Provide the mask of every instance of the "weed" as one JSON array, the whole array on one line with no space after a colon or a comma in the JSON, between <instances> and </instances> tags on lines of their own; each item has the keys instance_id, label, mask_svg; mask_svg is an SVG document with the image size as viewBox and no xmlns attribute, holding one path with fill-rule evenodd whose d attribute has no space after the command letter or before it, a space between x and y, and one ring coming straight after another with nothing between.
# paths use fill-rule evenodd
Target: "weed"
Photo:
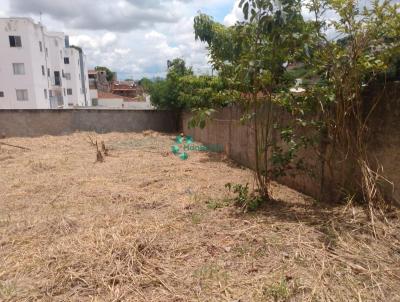
<instances>
[{"instance_id":1,"label":"weed","mask_svg":"<svg viewBox=\"0 0 400 302\"><path fill-rule=\"evenodd\" d=\"M258 209L262 204L264 200L261 196L257 195L253 192L254 193L249 193L249 184L247 183L246 185L238 184L227 183L225 186L227 189L237 195L234 199L235 203L235 205L239 207L243 210L246 211L254 211Z\"/></svg>"},{"instance_id":2,"label":"weed","mask_svg":"<svg viewBox=\"0 0 400 302\"><path fill-rule=\"evenodd\" d=\"M215 264L211 263L212 264L206 264L197 269L193 272L193 277L199 280L204 285L209 284L207 285L218 284L226 284L228 279L229 279L229 274L225 271L219 266Z\"/></svg>"},{"instance_id":3,"label":"weed","mask_svg":"<svg viewBox=\"0 0 400 302\"><path fill-rule=\"evenodd\" d=\"M200 224L203 219L203 215L200 213L192 213L191 215L191 219L193 224Z\"/></svg>"},{"instance_id":4,"label":"weed","mask_svg":"<svg viewBox=\"0 0 400 302\"><path fill-rule=\"evenodd\" d=\"M11 298L14 294L16 290L15 284L10 283L0 282L0 300L2 299L6 299L4 300Z\"/></svg>"},{"instance_id":5,"label":"weed","mask_svg":"<svg viewBox=\"0 0 400 302\"><path fill-rule=\"evenodd\" d=\"M291 293L291 291L286 280L282 279L280 282L273 284L268 287L264 288L263 295L264 297L268 297L272 298L276 302L281 301L285 301L290 297Z\"/></svg>"},{"instance_id":6,"label":"weed","mask_svg":"<svg viewBox=\"0 0 400 302\"><path fill-rule=\"evenodd\" d=\"M233 248L232 251L237 257L243 257L247 256L250 252L250 248L248 246L244 245L242 246L238 246Z\"/></svg>"},{"instance_id":7,"label":"weed","mask_svg":"<svg viewBox=\"0 0 400 302\"><path fill-rule=\"evenodd\" d=\"M10 215L7 215L9 216L2 218L4 217L0 217L0 227L6 227L10 225L11 219Z\"/></svg>"},{"instance_id":8,"label":"weed","mask_svg":"<svg viewBox=\"0 0 400 302\"><path fill-rule=\"evenodd\" d=\"M320 227L320 231L325 234L324 239L325 245L329 248L334 248L337 244L338 239L338 235L335 230L333 226L330 224L325 224Z\"/></svg>"},{"instance_id":9,"label":"weed","mask_svg":"<svg viewBox=\"0 0 400 302\"><path fill-rule=\"evenodd\" d=\"M226 207L230 205L231 204L229 199L224 199L220 200L216 199L211 199L206 202L208 208L214 210Z\"/></svg>"}]
</instances>

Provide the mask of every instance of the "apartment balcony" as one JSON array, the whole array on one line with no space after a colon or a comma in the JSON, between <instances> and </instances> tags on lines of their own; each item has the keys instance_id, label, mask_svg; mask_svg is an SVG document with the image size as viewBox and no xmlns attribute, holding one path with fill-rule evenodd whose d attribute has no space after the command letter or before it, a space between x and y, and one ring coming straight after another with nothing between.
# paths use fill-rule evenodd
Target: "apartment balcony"
<instances>
[{"instance_id":1,"label":"apartment balcony","mask_svg":"<svg viewBox=\"0 0 400 302\"><path fill-rule=\"evenodd\" d=\"M52 109L56 109L61 108L65 105L64 104L63 96L53 96L49 98L50 102L50 108Z\"/></svg>"},{"instance_id":2,"label":"apartment balcony","mask_svg":"<svg viewBox=\"0 0 400 302\"><path fill-rule=\"evenodd\" d=\"M55 70L54 75L51 76L51 85L54 86L60 86L58 87L62 86L62 81L60 72L56 71Z\"/></svg>"}]
</instances>

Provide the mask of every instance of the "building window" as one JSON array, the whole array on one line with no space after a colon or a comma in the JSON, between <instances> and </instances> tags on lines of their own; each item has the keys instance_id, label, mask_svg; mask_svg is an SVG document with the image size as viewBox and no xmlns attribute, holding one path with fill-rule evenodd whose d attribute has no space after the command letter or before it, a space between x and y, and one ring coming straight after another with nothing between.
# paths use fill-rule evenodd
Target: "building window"
<instances>
[{"instance_id":1,"label":"building window","mask_svg":"<svg viewBox=\"0 0 400 302\"><path fill-rule=\"evenodd\" d=\"M16 91L17 101L28 101L28 90L26 89L17 89Z\"/></svg>"},{"instance_id":2,"label":"building window","mask_svg":"<svg viewBox=\"0 0 400 302\"><path fill-rule=\"evenodd\" d=\"M63 55L61 49L60 52L60 57L63 58Z\"/></svg>"},{"instance_id":3,"label":"building window","mask_svg":"<svg viewBox=\"0 0 400 302\"><path fill-rule=\"evenodd\" d=\"M53 97L53 91L51 90L49 90L49 96L50 98Z\"/></svg>"},{"instance_id":4,"label":"building window","mask_svg":"<svg viewBox=\"0 0 400 302\"><path fill-rule=\"evenodd\" d=\"M25 73L24 63L13 63L13 67L14 75L24 75Z\"/></svg>"},{"instance_id":5,"label":"building window","mask_svg":"<svg viewBox=\"0 0 400 302\"><path fill-rule=\"evenodd\" d=\"M64 96L66 96L66 89L64 87L63 91L64 89Z\"/></svg>"},{"instance_id":6,"label":"building window","mask_svg":"<svg viewBox=\"0 0 400 302\"><path fill-rule=\"evenodd\" d=\"M50 68L48 68L47 71L47 76L50 77Z\"/></svg>"},{"instance_id":7,"label":"building window","mask_svg":"<svg viewBox=\"0 0 400 302\"><path fill-rule=\"evenodd\" d=\"M0 97L4 97L4 92L2 91L0 91Z\"/></svg>"},{"instance_id":8,"label":"building window","mask_svg":"<svg viewBox=\"0 0 400 302\"><path fill-rule=\"evenodd\" d=\"M45 68L42 64L41 69L42 67L42 75L45 76Z\"/></svg>"},{"instance_id":9,"label":"building window","mask_svg":"<svg viewBox=\"0 0 400 302\"><path fill-rule=\"evenodd\" d=\"M67 95L72 95L72 89L71 88L67 88Z\"/></svg>"},{"instance_id":10,"label":"building window","mask_svg":"<svg viewBox=\"0 0 400 302\"><path fill-rule=\"evenodd\" d=\"M40 52L43 52L43 46L41 41L39 41L39 46Z\"/></svg>"},{"instance_id":11,"label":"building window","mask_svg":"<svg viewBox=\"0 0 400 302\"><path fill-rule=\"evenodd\" d=\"M69 73L65 73L65 77L67 80L71 80L71 74Z\"/></svg>"},{"instance_id":12,"label":"building window","mask_svg":"<svg viewBox=\"0 0 400 302\"><path fill-rule=\"evenodd\" d=\"M69 64L70 62L69 63L69 59L70 58L66 57L64 59L64 64Z\"/></svg>"},{"instance_id":13,"label":"building window","mask_svg":"<svg viewBox=\"0 0 400 302\"><path fill-rule=\"evenodd\" d=\"M20 36L9 36L9 39L10 47L22 47L21 38Z\"/></svg>"},{"instance_id":14,"label":"building window","mask_svg":"<svg viewBox=\"0 0 400 302\"><path fill-rule=\"evenodd\" d=\"M54 85L57 86L61 86L61 76L59 71L54 71Z\"/></svg>"},{"instance_id":15,"label":"building window","mask_svg":"<svg viewBox=\"0 0 400 302\"><path fill-rule=\"evenodd\" d=\"M47 95L47 89L44 89L44 98L47 99L48 98Z\"/></svg>"}]
</instances>

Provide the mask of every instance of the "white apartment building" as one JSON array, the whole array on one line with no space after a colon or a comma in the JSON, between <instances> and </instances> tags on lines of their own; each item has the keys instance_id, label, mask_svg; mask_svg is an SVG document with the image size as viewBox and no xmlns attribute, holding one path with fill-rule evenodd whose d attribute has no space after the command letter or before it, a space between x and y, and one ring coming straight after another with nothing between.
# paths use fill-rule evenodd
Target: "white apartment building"
<instances>
[{"instance_id":1,"label":"white apartment building","mask_svg":"<svg viewBox=\"0 0 400 302\"><path fill-rule=\"evenodd\" d=\"M36 23L30 18L0 18L0 109L44 109L67 108L77 106L91 106L91 101L89 93L89 82L85 56L80 48L69 45L68 36L58 32L48 32L44 26Z\"/></svg>"}]
</instances>

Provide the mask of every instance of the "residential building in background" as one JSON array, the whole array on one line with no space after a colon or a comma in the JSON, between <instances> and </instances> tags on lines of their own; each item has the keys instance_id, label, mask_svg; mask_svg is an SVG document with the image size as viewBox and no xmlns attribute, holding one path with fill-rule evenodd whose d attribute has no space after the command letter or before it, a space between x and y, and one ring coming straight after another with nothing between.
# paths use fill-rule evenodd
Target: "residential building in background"
<instances>
[{"instance_id":1,"label":"residential building in background","mask_svg":"<svg viewBox=\"0 0 400 302\"><path fill-rule=\"evenodd\" d=\"M154 109L150 101L150 97L144 93L144 89L133 81L118 81L115 73L111 83L107 79L107 73L103 70L89 70L89 89L92 106L104 109L124 109L147 110Z\"/></svg>"},{"instance_id":2,"label":"residential building in background","mask_svg":"<svg viewBox=\"0 0 400 302\"><path fill-rule=\"evenodd\" d=\"M107 80L107 76L106 71L100 70L88 70L90 98L93 106L96 106L97 104L99 92L109 92L110 90L110 84Z\"/></svg>"},{"instance_id":3,"label":"residential building in background","mask_svg":"<svg viewBox=\"0 0 400 302\"><path fill-rule=\"evenodd\" d=\"M134 98L138 96L139 94L139 88L134 81L117 81L111 84L111 92L114 94L119 95L125 97Z\"/></svg>"},{"instance_id":4,"label":"residential building in background","mask_svg":"<svg viewBox=\"0 0 400 302\"><path fill-rule=\"evenodd\" d=\"M0 18L0 109L45 109L66 108L80 106L92 106L89 90L89 82L85 56L82 49L69 45L69 38L62 32L48 32L42 24L36 23L30 18Z\"/></svg>"}]
</instances>

